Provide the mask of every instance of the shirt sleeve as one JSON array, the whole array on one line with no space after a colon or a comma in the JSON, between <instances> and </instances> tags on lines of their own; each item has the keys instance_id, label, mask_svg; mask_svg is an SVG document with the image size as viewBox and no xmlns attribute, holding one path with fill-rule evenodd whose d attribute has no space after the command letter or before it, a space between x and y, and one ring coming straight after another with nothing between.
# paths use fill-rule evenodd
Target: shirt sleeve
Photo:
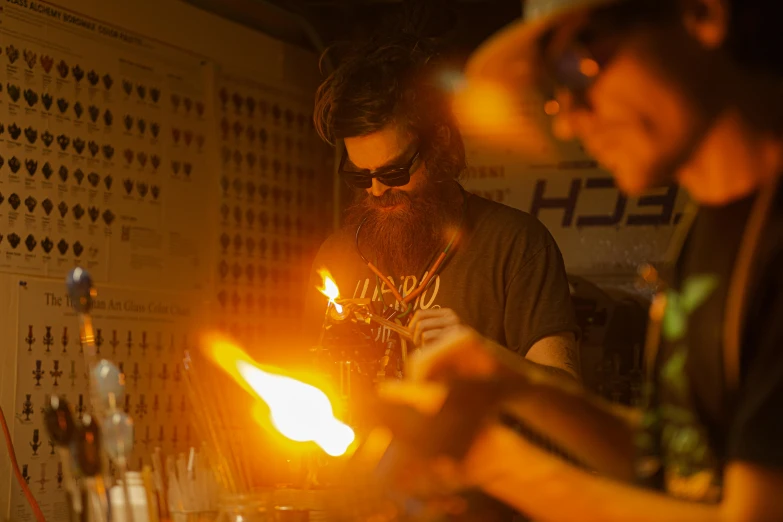
<instances>
[{"instance_id":1,"label":"shirt sleeve","mask_svg":"<svg viewBox=\"0 0 783 522\"><path fill-rule=\"evenodd\" d=\"M739 460L783 469L783 381L783 292L783 278L778 274L783 255L779 254L766 272L773 274L773 278L763 280L746 315L745 337L743 345L741 382L727 443L727 460Z\"/></svg>"},{"instance_id":2,"label":"shirt sleeve","mask_svg":"<svg viewBox=\"0 0 783 522\"><path fill-rule=\"evenodd\" d=\"M508 347L521 355L526 355L531 346L542 338L562 332L572 332L578 337L580 332L575 319L568 281L562 256L554 240L550 239L520 267L509 283L504 321Z\"/></svg>"}]
</instances>

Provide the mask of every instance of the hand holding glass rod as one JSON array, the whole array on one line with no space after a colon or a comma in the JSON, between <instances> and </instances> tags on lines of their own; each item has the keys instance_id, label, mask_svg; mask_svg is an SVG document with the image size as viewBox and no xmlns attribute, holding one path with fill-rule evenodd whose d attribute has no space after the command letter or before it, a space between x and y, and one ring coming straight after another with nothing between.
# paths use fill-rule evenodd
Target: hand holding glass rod
<instances>
[{"instance_id":1,"label":"hand holding glass rod","mask_svg":"<svg viewBox=\"0 0 783 522\"><path fill-rule=\"evenodd\" d=\"M366 324L375 323L388 329L398 334L407 341L413 342L413 335L408 328L373 313L369 309L370 299L336 299L334 303L341 306L348 312L353 312L353 316ZM341 314L347 317L351 314Z\"/></svg>"}]
</instances>

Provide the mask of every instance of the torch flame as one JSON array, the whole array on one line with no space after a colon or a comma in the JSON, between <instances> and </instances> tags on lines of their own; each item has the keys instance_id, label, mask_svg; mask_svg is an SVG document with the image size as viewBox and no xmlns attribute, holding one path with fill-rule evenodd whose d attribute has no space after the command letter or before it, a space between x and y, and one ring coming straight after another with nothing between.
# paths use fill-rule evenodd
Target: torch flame
<instances>
[{"instance_id":1,"label":"torch flame","mask_svg":"<svg viewBox=\"0 0 783 522\"><path fill-rule=\"evenodd\" d=\"M303 442L313 441L331 456L343 455L354 440L354 433L351 428L334 418L331 403L322 391L314 387L290 378L265 372L239 360L237 367L239 372L255 392L266 402L270 409L271 421L281 434L294 441Z\"/></svg>"},{"instance_id":2,"label":"torch flame","mask_svg":"<svg viewBox=\"0 0 783 522\"><path fill-rule=\"evenodd\" d=\"M288 439L299 442L314 442L328 454L336 457L344 454L356 438L351 428L334 417L332 405L326 393L311 385L272 371L263 369L242 350L226 340L215 336L204 344L217 364L232 376L243 388L263 401L269 408L268 416L273 426Z\"/></svg>"},{"instance_id":3,"label":"torch flame","mask_svg":"<svg viewBox=\"0 0 783 522\"><path fill-rule=\"evenodd\" d=\"M324 268L318 270L319 277L320 275L323 280L323 287L317 289L324 295L329 298L329 302L333 305L338 313L342 313L342 306L336 303L335 301L339 296L339 289L328 270Z\"/></svg>"}]
</instances>

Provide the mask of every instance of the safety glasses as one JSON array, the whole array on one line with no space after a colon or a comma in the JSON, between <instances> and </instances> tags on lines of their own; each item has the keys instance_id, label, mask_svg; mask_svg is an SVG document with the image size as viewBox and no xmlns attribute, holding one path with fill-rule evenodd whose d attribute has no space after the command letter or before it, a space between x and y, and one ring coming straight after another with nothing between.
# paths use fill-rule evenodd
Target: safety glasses
<instances>
[{"instance_id":1,"label":"safety glasses","mask_svg":"<svg viewBox=\"0 0 783 522\"><path fill-rule=\"evenodd\" d=\"M549 52L543 56L543 72L542 85L548 95L553 95L556 90L561 89L566 90L580 100L616 55L623 41L622 35L616 33L612 34L601 34L598 28L591 23L578 32L567 45L555 52Z\"/></svg>"},{"instance_id":2,"label":"safety glasses","mask_svg":"<svg viewBox=\"0 0 783 522\"><path fill-rule=\"evenodd\" d=\"M632 32L643 26L653 24L672 13L658 0L643 0L638 2L626 2L593 12L581 27L575 30L566 43L555 43L554 32L546 36L540 42L540 57L542 68L541 86L545 95L554 97L555 91L561 89L568 91L578 102L584 102L587 90L591 87L613 60Z\"/></svg>"},{"instance_id":3,"label":"safety glasses","mask_svg":"<svg viewBox=\"0 0 783 522\"><path fill-rule=\"evenodd\" d=\"M392 187L399 187L410 183L411 171L419 156L419 152L417 150L405 165L382 168L374 172L367 169L355 170L350 170L346 169L346 164L348 160L347 152L343 154L338 170L339 174L350 187L358 189L368 189L372 187L372 180L376 179L385 186Z\"/></svg>"}]
</instances>

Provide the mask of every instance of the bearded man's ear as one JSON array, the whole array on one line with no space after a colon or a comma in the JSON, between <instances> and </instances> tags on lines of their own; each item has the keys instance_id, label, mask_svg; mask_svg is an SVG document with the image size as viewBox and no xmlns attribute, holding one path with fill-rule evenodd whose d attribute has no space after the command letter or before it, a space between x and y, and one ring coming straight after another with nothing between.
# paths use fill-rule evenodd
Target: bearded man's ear
<instances>
[{"instance_id":1,"label":"bearded man's ear","mask_svg":"<svg viewBox=\"0 0 783 522\"><path fill-rule=\"evenodd\" d=\"M450 128L446 125L441 125L437 132L435 137L438 142L444 145L450 144L451 136L451 132Z\"/></svg>"}]
</instances>

